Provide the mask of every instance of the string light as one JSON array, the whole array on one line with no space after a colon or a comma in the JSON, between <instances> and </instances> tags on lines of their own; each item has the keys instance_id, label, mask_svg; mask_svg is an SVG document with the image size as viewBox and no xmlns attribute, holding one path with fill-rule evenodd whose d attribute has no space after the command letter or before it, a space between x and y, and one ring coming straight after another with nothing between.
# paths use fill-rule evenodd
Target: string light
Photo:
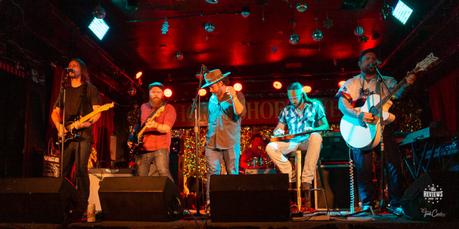
<instances>
[{"instance_id":1,"label":"string light","mask_svg":"<svg viewBox=\"0 0 459 229\"><path fill-rule=\"evenodd\" d=\"M235 83L233 86L233 88L237 91L241 91L242 89L243 88L241 83Z\"/></svg>"},{"instance_id":2,"label":"string light","mask_svg":"<svg viewBox=\"0 0 459 229\"><path fill-rule=\"evenodd\" d=\"M201 88L203 89L199 89L198 93L200 97L201 96L202 97L206 95L207 93L206 89L205 89Z\"/></svg>"},{"instance_id":3,"label":"string light","mask_svg":"<svg viewBox=\"0 0 459 229\"><path fill-rule=\"evenodd\" d=\"M172 96L173 93L171 89L167 88L164 90L164 96L168 98Z\"/></svg>"},{"instance_id":4,"label":"string light","mask_svg":"<svg viewBox=\"0 0 459 229\"><path fill-rule=\"evenodd\" d=\"M275 81L273 82L273 86L276 90L280 90L282 87L283 86L281 82L279 81Z\"/></svg>"}]
</instances>

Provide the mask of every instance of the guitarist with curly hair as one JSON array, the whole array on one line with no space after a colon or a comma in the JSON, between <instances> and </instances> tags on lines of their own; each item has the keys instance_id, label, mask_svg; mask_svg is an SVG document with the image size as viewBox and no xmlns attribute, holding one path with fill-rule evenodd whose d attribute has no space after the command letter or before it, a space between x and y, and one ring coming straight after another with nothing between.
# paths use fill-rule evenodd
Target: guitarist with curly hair
<instances>
[{"instance_id":1,"label":"guitarist with curly hair","mask_svg":"<svg viewBox=\"0 0 459 229\"><path fill-rule=\"evenodd\" d=\"M159 82L154 82L149 85L149 101L141 105L140 110L140 122L134 132L129 136L128 145L131 149L132 153L135 153L135 159L137 167L137 174L140 176L167 176L173 181L169 168L169 152L171 141L171 131L176 119L176 109L170 104L165 103L165 98L163 93L164 85Z\"/></svg>"},{"instance_id":2,"label":"guitarist with curly hair","mask_svg":"<svg viewBox=\"0 0 459 229\"><path fill-rule=\"evenodd\" d=\"M65 88L65 97L62 89L52 111L51 118L58 132L60 139L63 135L66 139L71 132L73 136L69 140L65 140L62 167L63 172L62 176L71 180L71 174L74 162L76 166L75 174L76 178L76 185L81 195L81 206L86 208L88 201L90 184L88 170L87 166L91 150L92 136L92 126L100 117L100 112L83 122L79 120L72 122L75 118L82 116L87 115L100 108L100 99L97 88L89 82L89 76L86 64L81 59L75 58L70 61L66 70L66 74L67 78L63 80L63 88ZM61 116L65 113L65 117Z\"/></svg>"}]
</instances>

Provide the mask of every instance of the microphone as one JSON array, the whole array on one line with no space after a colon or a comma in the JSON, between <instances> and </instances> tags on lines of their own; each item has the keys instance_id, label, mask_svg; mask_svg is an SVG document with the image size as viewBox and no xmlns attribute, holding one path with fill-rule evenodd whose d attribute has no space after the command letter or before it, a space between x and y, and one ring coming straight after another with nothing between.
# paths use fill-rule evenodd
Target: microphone
<instances>
[{"instance_id":1,"label":"microphone","mask_svg":"<svg viewBox=\"0 0 459 229\"><path fill-rule=\"evenodd\" d=\"M75 72L74 69L70 68L64 68L64 70L68 73L74 73Z\"/></svg>"}]
</instances>

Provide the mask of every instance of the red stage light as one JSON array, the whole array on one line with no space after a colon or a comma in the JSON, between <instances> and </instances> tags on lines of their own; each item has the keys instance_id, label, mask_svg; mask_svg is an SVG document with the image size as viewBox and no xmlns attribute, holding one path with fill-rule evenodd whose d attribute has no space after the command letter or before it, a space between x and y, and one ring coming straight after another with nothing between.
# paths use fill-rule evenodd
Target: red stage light
<instances>
[{"instance_id":1,"label":"red stage light","mask_svg":"<svg viewBox=\"0 0 459 229\"><path fill-rule=\"evenodd\" d=\"M241 83L235 83L233 86L236 91L241 91L242 89L243 88Z\"/></svg>"},{"instance_id":2,"label":"red stage light","mask_svg":"<svg viewBox=\"0 0 459 229\"><path fill-rule=\"evenodd\" d=\"M164 90L164 96L168 98L172 96L173 93L171 89L167 88Z\"/></svg>"},{"instance_id":3,"label":"red stage light","mask_svg":"<svg viewBox=\"0 0 459 229\"><path fill-rule=\"evenodd\" d=\"M282 87L283 86L281 82L279 81L275 81L273 82L273 86L276 90L280 90Z\"/></svg>"}]
</instances>

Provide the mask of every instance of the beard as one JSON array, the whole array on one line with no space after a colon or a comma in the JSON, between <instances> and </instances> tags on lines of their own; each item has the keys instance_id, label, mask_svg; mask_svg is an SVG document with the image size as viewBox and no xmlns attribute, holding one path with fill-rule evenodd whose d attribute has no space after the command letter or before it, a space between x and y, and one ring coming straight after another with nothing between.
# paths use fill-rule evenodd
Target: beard
<instances>
[{"instance_id":1,"label":"beard","mask_svg":"<svg viewBox=\"0 0 459 229\"><path fill-rule=\"evenodd\" d=\"M155 108L157 108L161 106L163 102L163 100L159 98L153 97L155 98L150 99L151 105Z\"/></svg>"},{"instance_id":2,"label":"beard","mask_svg":"<svg viewBox=\"0 0 459 229\"><path fill-rule=\"evenodd\" d=\"M376 74L376 69L374 67L370 67L369 65L367 66L361 71L368 75L372 75Z\"/></svg>"}]
</instances>

